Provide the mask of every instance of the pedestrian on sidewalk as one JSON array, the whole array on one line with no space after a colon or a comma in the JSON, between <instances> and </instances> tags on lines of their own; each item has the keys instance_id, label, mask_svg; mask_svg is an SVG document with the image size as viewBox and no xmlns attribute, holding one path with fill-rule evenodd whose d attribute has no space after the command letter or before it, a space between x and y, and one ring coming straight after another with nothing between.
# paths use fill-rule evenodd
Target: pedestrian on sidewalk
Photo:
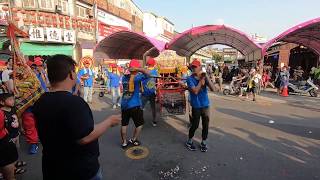
<instances>
[{"instance_id":1,"label":"pedestrian on sidewalk","mask_svg":"<svg viewBox=\"0 0 320 180\"><path fill-rule=\"evenodd\" d=\"M142 103L141 104L140 93L141 83L151 75L148 70L140 68L141 66L139 61L135 59L130 61L129 68L130 74L124 75L122 79L123 91L123 95L121 101L122 123L121 132L122 144L122 148L126 148L128 146L127 137L127 128L131 117L135 126L133 137L128 142L138 147L141 143L138 138L142 130L143 124L144 124L143 111L141 107Z\"/></svg>"},{"instance_id":2,"label":"pedestrian on sidewalk","mask_svg":"<svg viewBox=\"0 0 320 180\"><path fill-rule=\"evenodd\" d=\"M120 89L120 76L117 72L117 65L113 65L112 68L111 72L110 73L107 69L107 73L110 80L111 95L112 99L113 109L117 109L115 108L120 107L120 98L121 94Z\"/></svg>"},{"instance_id":3,"label":"pedestrian on sidewalk","mask_svg":"<svg viewBox=\"0 0 320 180\"><path fill-rule=\"evenodd\" d=\"M32 111L35 117L39 138L43 146L42 155L42 171L44 180L70 179L85 180L89 180L93 179L98 180L102 179L101 171L98 159L99 155L99 149L98 138L107 130L120 122L120 115L114 115L107 118L98 124L94 125L93 115L89 106L81 97L72 95L70 91L76 82L77 76L75 69L76 62L70 57L63 55L54 55L47 62L48 72L48 76L51 86L50 92L45 92L35 104Z\"/></svg>"},{"instance_id":4,"label":"pedestrian on sidewalk","mask_svg":"<svg viewBox=\"0 0 320 180\"><path fill-rule=\"evenodd\" d=\"M90 67L91 65L89 61L85 61L84 64L84 68L80 70L78 74L79 78L83 81L83 87L84 85L83 91L84 95L83 97L84 101L90 104L92 103L93 86L94 82L94 73L92 69Z\"/></svg>"},{"instance_id":5,"label":"pedestrian on sidewalk","mask_svg":"<svg viewBox=\"0 0 320 180\"><path fill-rule=\"evenodd\" d=\"M151 107L152 115L152 124L154 127L157 126L156 115L156 102L155 104L156 96L156 79L151 77L147 78L142 81L142 98L141 96L142 104L142 108L144 109L146 104L149 102ZM152 58L150 58L147 62L148 70L150 75L154 77L156 77L158 76L158 72L156 68L155 69L156 61Z\"/></svg>"},{"instance_id":6,"label":"pedestrian on sidewalk","mask_svg":"<svg viewBox=\"0 0 320 180\"><path fill-rule=\"evenodd\" d=\"M202 141L200 145L200 150L205 153L208 149L206 139L207 141L208 134L210 115L210 104L208 94L208 86L211 91L214 91L214 87L210 79L207 74L201 71L201 62L195 59L191 64L193 74L187 78L187 85L188 85L190 101L192 109L191 126L189 130L189 138L186 144L187 148L192 151L195 151L196 149L192 139L193 139L195 132L199 128L200 117L202 121Z\"/></svg>"}]
</instances>

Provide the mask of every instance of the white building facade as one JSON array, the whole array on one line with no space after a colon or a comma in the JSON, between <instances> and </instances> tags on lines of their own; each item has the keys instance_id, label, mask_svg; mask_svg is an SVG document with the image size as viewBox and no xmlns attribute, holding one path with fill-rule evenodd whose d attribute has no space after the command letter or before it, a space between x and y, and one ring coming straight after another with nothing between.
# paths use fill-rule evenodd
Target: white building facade
<instances>
[{"instance_id":1,"label":"white building facade","mask_svg":"<svg viewBox=\"0 0 320 180\"><path fill-rule=\"evenodd\" d=\"M174 33L174 24L167 19L168 18L158 16L153 13L149 12L145 12L144 14L143 23L143 31L147 36L152 37L165 42L168 42L173 39Z\"/></svg>"}]
</instances>

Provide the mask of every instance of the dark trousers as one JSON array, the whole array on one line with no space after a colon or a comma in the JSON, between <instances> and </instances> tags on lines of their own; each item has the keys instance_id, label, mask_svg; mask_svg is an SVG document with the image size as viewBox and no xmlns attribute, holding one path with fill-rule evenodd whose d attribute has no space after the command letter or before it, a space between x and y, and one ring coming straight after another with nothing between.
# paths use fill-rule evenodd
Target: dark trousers
<instances>
[{"instance_id":1,"label":"dark trousers","mask_svg":"<svg viewBox=\"0 0 320 180\"><path fill-rule=\"evenodd\" d=\"M192 108L192 115L191 122L191 126L189 130L189 139L192 139L195 133L195 132L199 126L200 120L201 117L202 121L202 140L206 140L208 136L209 120L209 107L205 107L207 108Z\"/></svg>"}]
</instances>

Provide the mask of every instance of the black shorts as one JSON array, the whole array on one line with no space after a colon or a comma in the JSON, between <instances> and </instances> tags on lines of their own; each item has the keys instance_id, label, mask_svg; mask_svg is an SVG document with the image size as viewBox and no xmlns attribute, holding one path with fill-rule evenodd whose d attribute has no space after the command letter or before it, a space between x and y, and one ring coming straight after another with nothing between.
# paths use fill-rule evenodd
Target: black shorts
<instances>
[{"instance_id":1,"label":"black shorts","mask_svg":"<svg viewBox=\"0 0 320 180\"><path fill-rule=\"evenodd\" d=\"M128 126L131 117L134 123L136 128L137 127L142 126L144 124L143 111L141 108L142 107L135 107L133 108L132 108L125 110L122 111L122 126Z\"/></svg>"},{"instance_id":2,"label":"black shorts","mask_svg":"<svg viewBox=\"0 0 320 180\"><path fill-rule=\"evenodd\" d=\"M9 141L9 137L7 136L0 140L0 167L3 167L10 164L14 163L18 158L18 154L16 146L13 142Z\"/></svg>"},{"instance_id":3,"label":"black shorts","mask_svg":"<svg viewBox=\"0 0 320 180\"><path fill-rule=\"evenodd\" d=\"M250 93L250 92L255 93L256 93L256 88L254 87L250 88L247 88L247 92Z\"/></svg>"}]
</instances>

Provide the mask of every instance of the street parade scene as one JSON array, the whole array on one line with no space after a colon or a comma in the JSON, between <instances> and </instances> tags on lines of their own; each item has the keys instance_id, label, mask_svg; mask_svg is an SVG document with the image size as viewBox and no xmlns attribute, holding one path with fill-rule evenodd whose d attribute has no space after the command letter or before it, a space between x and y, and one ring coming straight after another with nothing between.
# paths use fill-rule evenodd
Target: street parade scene
<instances>
[{"instance_id":1,"label":"street parade scene","mask_svg":"<svg viewBox=\"0 0 320 180\"><path fill-rule=\"evenodd\" d=\"M318 9L320 2L315 0L299 1L259 1L245 0L241 1L179 0L172 1L114 0L0 0L0 180L102 180L107 179L130 180L169 180L173 179L190 180L206 179L211 180L320 180L320 19Z\"/></svg>"}]
</instances>

